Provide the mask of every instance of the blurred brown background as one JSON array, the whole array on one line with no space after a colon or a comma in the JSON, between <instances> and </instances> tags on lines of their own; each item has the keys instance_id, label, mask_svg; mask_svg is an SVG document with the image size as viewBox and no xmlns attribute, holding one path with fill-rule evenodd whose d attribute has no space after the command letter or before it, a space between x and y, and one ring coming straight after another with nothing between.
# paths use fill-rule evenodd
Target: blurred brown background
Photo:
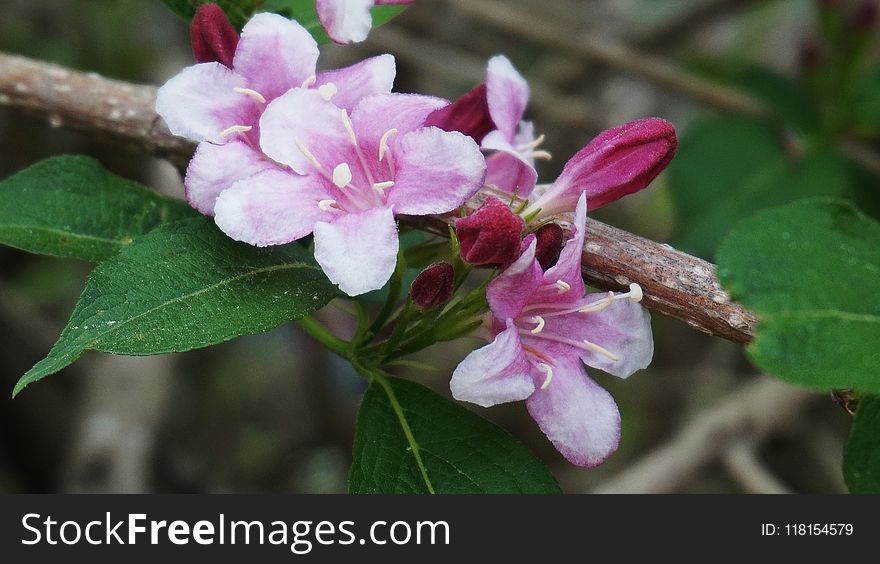
<instances>
[{"instance_id":1,"label":"blurred brown background","mask_svg":"<svg viewBox=\"0 0 880 564\"><path fill-rule=\"evenodd\" d=\"M344 492L357 404L365 386L345 363L329 355L291 324L265 335L243 338L210 349L167 357L127 358L91 353L60 374L28 388L17 400L7 399L15 381L48 351L70 313L88 273L89 265L0 248L0 391L0 484L0 492ZM321 65L335 68L374 53L392 52L398 59L397 89L455 98L483 79L486 59L495 53L505 53L530 81L533 95L527 115L548 138L546 146L556 157L541 170L545 182L553 179L568 157L602 129L651 114L671 120L680 130L713 105L683 85L650 74L655 58L692 71L710 61L720 65L758 61L790 75L797 73L800 47L815 31L814 1L806 0L420 0L402 16L376 31L362 46L325 48ZM594 374L617 398L625 422L621 450L602 467L588 471L568 465L539 432L521 404L478 411L511 431L550 465L565 491L774 492L845 492L839 466L849 418L827 395L806 393L756 374L736 345L701 335L679 322L655 316L656 355L652 367L625 381ZM191 63L186 26L158 0L4 0L0 49L132 81L158 84ZM53 154L92 154L114 171L179 197L182 182L171 165L87 136L49 127L42 121L0 109L0 178ZM668 241L677 222L662 175L650 189L600 211L597 218L659 241ZM448 379L455 365L476 342L460 342L431 348L421 357L439 370L410 375L448 396Z\"/></svg>"}]
</instances>

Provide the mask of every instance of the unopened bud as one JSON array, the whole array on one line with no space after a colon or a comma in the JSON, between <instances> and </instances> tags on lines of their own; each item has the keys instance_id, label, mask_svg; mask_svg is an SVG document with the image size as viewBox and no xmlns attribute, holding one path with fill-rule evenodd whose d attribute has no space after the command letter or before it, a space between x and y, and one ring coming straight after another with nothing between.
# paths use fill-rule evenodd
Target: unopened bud
<instances>
[{"instance_id":1,"label":"unopened bud","mask_svg":"<svg viewBox=\"0 0 880 564\"><path fill-rule=\"evenodd\" d=\"M216 4L211 3L199 5L190 27L191 41L194 57L198 63L213 62L218 62L231 69L233 65L233 59L239 40L239 36L222 9Z\"/></svg>"},{"instance_id":2,"label":"unopened bud","mask_svg":"<svg viewBox=\"0 0 880 564\"><path fill-rule=\"evenodd\" d=\"M479 144L488 133L495 129L495 125L490 115L487 97L487 88L485 84L481 84L462 96L452 104L436 110L429 115L425 123L426 126L435 126L446 131L458 131L473 138Z\"/></svg>"},{"instance_id":3,"label":"unopened bud","mask_svg":"<svg viewBox=\"0 0 880 564\"><path fill-rule=\"evenodd\" d=\"M410 295L414 303L422 309L430 309L445 304L451 298L454 288L454 268L449 262L440 262L431 265L424 269L414 280L410 288Z\"/></svg>"},{"instance_id":4,"label":"unopened bud","mask_svg":"<svg viewBox=\"0 0 880 564\"><path fill-rule=\"evenodd\" d=\"M521 238L524 222L520 216L512 212L506 205L496 198L490 196L483 205L470 216L456 220L455 229L460 246L462 259L472 264L487 266L508 265L520 256Z\"/></svg>"},{"instance_id":5,"label":"unopened bud","mask_svg":"<svg viewBox=\"0 0 880 564\"><path fill-rule=\"evenodd\" d=\"M880 14L880 9L876 0L862 0L856 7L851 18L851 26L856 30L860 32L871 32L877 25Z\"/></svg>"},{"instance_id":6,"label":"unopened bud","mask_svg":"<svg viewBox=\"0 0 880 564\"><path fill-rule=\"evenodd\" d=\"M535 232L536 238L536 247L535 258L539 263L543 270L547 270L556 264L558 260L565 241L562 227L555 223L549 223L542 226Z\"/></svg>"}]
</instances>

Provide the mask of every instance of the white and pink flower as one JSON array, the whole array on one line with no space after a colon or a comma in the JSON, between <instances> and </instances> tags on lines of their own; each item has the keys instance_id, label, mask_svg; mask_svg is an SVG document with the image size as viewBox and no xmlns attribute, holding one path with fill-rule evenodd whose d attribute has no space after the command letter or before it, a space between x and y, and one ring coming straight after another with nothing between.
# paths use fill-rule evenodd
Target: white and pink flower
<instances>
[{"instance_id":1,"label":"white and pink flower","mask_svg":"<svg viewBox=\"0 0 880 564\"><path fill-rule=\"evenodd\" d=\"M412 3L416 0L316 0L315 5L317 14L322 25L330 38L337 43L344 44L365 41L372 27L372 18L370 10L375 6L382 5L404 5Z\"/></svg>"},{"instance_id":2,"label":"white and pink flower","mask_svg":"<svg viewBox=\"0 0 880 564\"><path fill-rule=\"evenodd\" d=\"M526 400L528 411L557 449L571 462L580 466L597 466L616 450L620 436L620 415L612 396L586 374L583 363L624 379L650 363L653 353L653 344L648 311L640 305L641 289L634 284L628 293L586 294L581 269L586 213L586 194L579 197L571 239L567 241L556 264L545 272L535 257L536 241L533 235L524 239L522 256L489 284L487 295L490 308L482 331L490 343L467 356L454 372L450 385L454 398L487 407L511 401Z\"/></svg>"}]
</instances>

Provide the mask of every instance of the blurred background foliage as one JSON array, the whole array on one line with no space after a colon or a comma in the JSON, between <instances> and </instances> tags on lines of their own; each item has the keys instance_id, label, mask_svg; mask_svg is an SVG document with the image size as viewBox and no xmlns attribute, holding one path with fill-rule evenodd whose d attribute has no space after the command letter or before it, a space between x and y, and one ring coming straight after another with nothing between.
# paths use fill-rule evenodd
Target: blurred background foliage
<instances>
[{"instance_id":1,"label":"blurred background foliage","mask_svg":"<svg viewBox=\"0 0 880 564\"><path fill-rule=\"evenodd\" d=\"M352 63L368 55L391 51L398 59L397 89L455 98L483 79L487 57L504 52L532 83L532 101L528 112L555 158L539 171L546 182L553 179L569 156L602 129L652 114L675 122L681 140L678 157L650 189L596 212L596 218L711 259L721 238L740 219L766 207L814 195L844 195L876 218L880 210L880 70L877 50L876 3L863 1L763 0L418 0L416 5L354 47L325 46L320 65L330 68ZM356 411L365 384L345 365L290 325L272 332L177 356L134 359L91 354L59 375L31 387L17 399L0 398L0 492L107 491L198 492L344 492ZM748 383L761 378L736 345L699 334L679 322L654 315L656 354L652 367L626 381L595 373L620 404L624 426L621 450L598 470L571 467L555 452L519 404L478 411L515 434L550 465L566 492L586 492L602 486ZM186 25L159 0L5 0L0 25L0 49L134 82L160 83L191 62ZM665 489L676 492L844 491L839 462L850 416L822 394L800 408L797 416L749 445L762 467L776 482L761 487L719 456ZM48 350L67 318L88 274L89 265L0 249L0 387L7 389ZM49 127L43 121L0 109L0 178L56 153L82 153L94 156L112 170L178 197L181 193L180 175L171 165L99 139ZM448 376L475 341L438 344L418 358L437 369L399 371L448 396ZM638 71L639 63L675 64L690 80L665 81ZM590 46L626 46L621 63L611 65ZM321 315L342 334L351 330L346 317L331 307ZM723 101L732 90L756 102L746 111ZM720 96L694 95L693 85L708 80Z\"/></svg>"}]
</instances>

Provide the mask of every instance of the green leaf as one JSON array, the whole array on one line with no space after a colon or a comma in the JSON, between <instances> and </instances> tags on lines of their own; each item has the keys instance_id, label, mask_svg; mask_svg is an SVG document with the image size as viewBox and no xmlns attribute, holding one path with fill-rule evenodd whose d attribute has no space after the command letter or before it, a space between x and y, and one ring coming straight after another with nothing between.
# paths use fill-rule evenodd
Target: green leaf
<instances>
[{"instance_id":1,"label":"green leaf","mask_svg":"<svg viewBox=\"0 0 880 564\"><path fill-rule=\"evenodd\" d=\"M860 391L880 392L880 350L876 345L880 340L880 224L865 216L846 201L815 199L766 210L740 223L723 242L718 251L718 275L735 299L758 314L760 320L755 341L748 348L749 357L761 368L785 380L817 388L852 388Z\"/></svg>"},{"instance_id":2,"label":"green leaf","mask_svg":"<svg viewBox=\"0 0 880 564\"><path fill-rule=\"evenodd\" d=\"M873 396L862 398L857 407L850 433L849 439L844 450L844 477L848 487L852 493L880 493L880 398Z\"/></svg>"},{"instance_id":3,"label":"green leaf","mask_svg":"<svg viewBox=\"0 0 880 564\"><path fill-rule=\"evenodd\" d=\"M131 356L179 352L210 345L242 335L268 331L287 321L305 316L327 303L338 293L308 252L298 244L260 249L233 241L220 232L209 218L200 217L163 226L137 240L118 255L99 265L91 275L67 326L48 355L21 378L15 388L15 395L29 384L66 367L88 349Z\"/></svg>"},{"instance_id":4,"label":"green leaf","mask_svg":"<svg viewBox=\"0 0 880 564\"><path fill-rule=\"evenodd\" d=\"M820 109L816 100L808 88L771 69L765 67L751 66L734 74L732 82L741 89L752 94L763 101L786 125L791 126L802 132L813 131L819 127Z\"/></svg>"},{"instance_id":5,"label":"green leaf","mask_svg":"<svg viewBox=\"0 0 880 564\"><path fill-rule=\"evenodd\" d=\"M112 174L91 158L80 156L62 156L44 160L0 182L0 242L29 252L94 261L104 260L116 254L135 239L162 224L198 215L183 202L161 196L137 183Z\"/></svg>"},{"instance_id":6,"label":"green leaf","mask_svg":"<svg viewBox=\"0 0 880 564\"><path fill-rule=\"evenodd\" d=\"M802 156L796 158L786 154L771 127L759 121L741 117L714 117L698 121L688 129L682 137L677 156L669 166L669 185L678 216L677 243L682 249L704 257L711 257L723 236L740 220L762 209L808 197L845 195L850 187L849 171L844 161L833 148L825 146L808 147Z\"/></svg>"},{"instance_id":7,"label":"green leaf","mask_svg":"<svg viewBox=\"0 0 880 564\"><path fill-rule=\"evenodd\" d=\"M849 107L852 114L854 128L862 134L875 136L880 135L880 67L876 67L861 79L854 91Z\"/></svg>"},{"instance_id":8,"label":"green leaf","mask_svg":"<svg viewBox=\"0 0 880 564\"><path fill-rule=\"evenodd\" d=\"M349 476L350 493L559 493L559 487L547 468L505 431L456 404L415 383L379 375L369 387L360 408L353 450L353 461Z\"/></svg>"}]
</instances>

